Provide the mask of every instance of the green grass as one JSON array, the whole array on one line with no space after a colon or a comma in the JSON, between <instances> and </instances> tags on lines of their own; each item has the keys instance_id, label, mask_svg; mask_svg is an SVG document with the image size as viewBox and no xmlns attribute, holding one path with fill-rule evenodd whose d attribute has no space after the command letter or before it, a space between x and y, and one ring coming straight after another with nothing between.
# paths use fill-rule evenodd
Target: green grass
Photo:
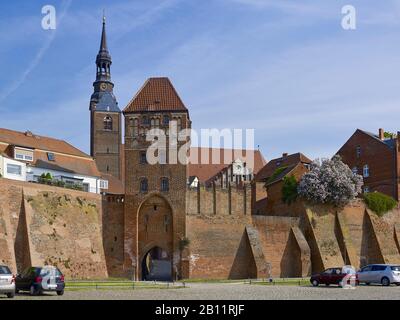
<instances>
[{"instance_id":1,"label":"green grass","mask_svg":"<svg viewBox=\"0 0 400 320\"><path fill-rule=\"evenodd\" d=\"M149 282L134 282L126 280L92 280L74 280L70 281L66 281L66 290L76 291L77 290L122 290L145 289L175 289L184 288L184 285L176 284L165 283Z\"/></svg>"},{"instance_id":2,"label":"green grass","mask_svg":"<svg viewBox=\"0 0 400 320\"><path fill-rule=\"evenodd\" d=\"M182 280L182 282L187 283L242 283L246 280L243 279L239 280L219 279L199 279L195 278L193 279L188 279Z\"/></svg>"},{"instance_id":3,"label":"green grass","mask_svg":"<svg viewBox=\"0 0 400 320\"><path fill-rule=\"evenodd\" d=\"M273 282L265 281L253 281L252 280L251 285L255 284L256 285L279 286L287 285L292 286L299 286L310 285L310 283L309 279L279 279L275 280L271 281Z\"/></svg>"},{"instance_id":4,"label":"green grass","mask_svg":"<svg viewBox=\"0 0 400 320\"><path fill-rule=\"evenodd\" d=\"M76 280L66 281L66 291L92 290L126 290L149 289L181 289L186 287L186 284L195 283L224 283L228 284L231 283L255 285L290 285L297 286L308 285L310 284L309 279L299 278L293 278L283 279L277 278L270 282L266 279L262 280L238 279L233 280L223 279L191 279L183 280L177 283L147 282L134 282L125 279L109 280Z\"/></svg>"},{"instance_id":5,"label":"green grass","mask_svg":"<svg viewBox=\"0 0 400 320\"><path fill-rule=\"evenodd\" d=\"M272 284L266 279L241 279L237 280L219 279L191 279L182 281L188 284L193 283L238 283L247 284L270 285L305 285L310 284L309 279L301 278L290 278L286 279L278 278L273 280Z\"/></svg>"}]
</instances>

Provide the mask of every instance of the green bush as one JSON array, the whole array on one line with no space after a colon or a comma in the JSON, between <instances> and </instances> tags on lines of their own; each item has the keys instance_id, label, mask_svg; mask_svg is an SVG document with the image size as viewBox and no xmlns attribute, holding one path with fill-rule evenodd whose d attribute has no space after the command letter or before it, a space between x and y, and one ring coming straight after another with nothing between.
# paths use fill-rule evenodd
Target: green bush
<instances>
[{"instance_id":1,"label":"green bush","mask_svg":"<svg viewBox=\"0 0 400 320\"><path fill-rule=\"evenodd\" d=\"M371 193L364 193L363 198L368 208L375 212L378 216L382 216L387 212L395 208L397 204L397 201L391 197L379 192L375 192Z\"/></svg>"},{"instance_id":2,"label":"green bush","mask_svg":"<svg viewBox=\"0 0 400 320\"><path fill-rule=\"evenodd\" d=\"M268 184L269 183L273 181L284 171L288 168L287 166L283 166L278 168L277 168L272 175L267 181L266 183Z\"/></svg>"},{"instance_id":3,"label":"green bush","mask_svg":"<svg viewBox=\"0 0 400 320\"><path fill-rule=\"evenodd\" d=\"M297 190L298 188L298 183L295 177L293 176L288 176L290 177L286 177L283 179L282 196L282 200L284 203L289 204L289 205L295 201L296 201L298 194Z\"/></svg>"}]
</instances>

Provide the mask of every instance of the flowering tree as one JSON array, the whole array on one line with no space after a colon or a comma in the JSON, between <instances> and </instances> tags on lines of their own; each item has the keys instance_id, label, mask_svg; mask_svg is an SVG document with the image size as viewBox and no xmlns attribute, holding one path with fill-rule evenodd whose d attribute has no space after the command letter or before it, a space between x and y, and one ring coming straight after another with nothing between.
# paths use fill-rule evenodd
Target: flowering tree
<instances>
[{"instance_id":1,"label":"flowering tree","mask_svg":"<svg viewBox=\"0 0 400 320\"><path fill-rule=\"evenodd\" d=\"M363 180L362 176L353 173L349 167L341 161L341 157L337 155L330 159L323 160L322 163L318 160L313 162L310 172L304 174L300 181L298 188L298 192L300 196L310 201L317 203L330 203L336 205L344 205L357 196L361 192L361 188L363 184Z\"/></svg>"}]
</instances>

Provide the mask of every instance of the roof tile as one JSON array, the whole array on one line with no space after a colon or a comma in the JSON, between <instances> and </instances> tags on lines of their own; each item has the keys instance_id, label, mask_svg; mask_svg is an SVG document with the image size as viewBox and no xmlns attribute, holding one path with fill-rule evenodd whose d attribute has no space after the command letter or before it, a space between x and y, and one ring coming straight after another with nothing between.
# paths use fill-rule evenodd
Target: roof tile
<instances>
[{"instance_id":1,"label":"roof tile","mask_svg":"<svg viewBox=\"0 0 400 320\"><path fill-rule=\"evenodd\" d=\"M123 111L125 113L133 112L156 111L182 111L187 112L187 109L177 93L170 80L164 76L159 78L149 78Z\"/></svg>"}]
</instances>

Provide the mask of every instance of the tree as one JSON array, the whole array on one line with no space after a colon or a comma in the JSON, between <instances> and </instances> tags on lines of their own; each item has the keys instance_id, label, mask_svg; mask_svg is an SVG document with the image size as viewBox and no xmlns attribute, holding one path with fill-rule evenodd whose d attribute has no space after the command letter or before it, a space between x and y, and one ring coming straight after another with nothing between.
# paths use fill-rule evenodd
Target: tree
<instances>
[{"instance_id":1,"label":"tree","mask_svg":"<svg viewBox=\"0 0 400 320\"><path fill-rule=\"evenodd\" d=\"M288 177L284 177L283 181L282 192L282 201L287 204L289 205L295 201L297 201L296 200L298 196L298 190L297 192L298 187L298 183L295 177L293 175Z\"/></svg>"},{"instance_id":2,"label":"tree","mask_svg":"<svg viewBox=\"0 0 400 320\"><path fill-rule=\"evenodd\" d=\"M298 188L299 195L305 199L315 203L329 203L337 206L346 204L357 196L361 192L361 188L363 184L363 180L362 176L353 173L349 167L341 161L341 157L337 155L330 159L326 159L321 162L317 160L312 163L310 172L306 173L301 179Z\"/></svg>"}]
</instances>

